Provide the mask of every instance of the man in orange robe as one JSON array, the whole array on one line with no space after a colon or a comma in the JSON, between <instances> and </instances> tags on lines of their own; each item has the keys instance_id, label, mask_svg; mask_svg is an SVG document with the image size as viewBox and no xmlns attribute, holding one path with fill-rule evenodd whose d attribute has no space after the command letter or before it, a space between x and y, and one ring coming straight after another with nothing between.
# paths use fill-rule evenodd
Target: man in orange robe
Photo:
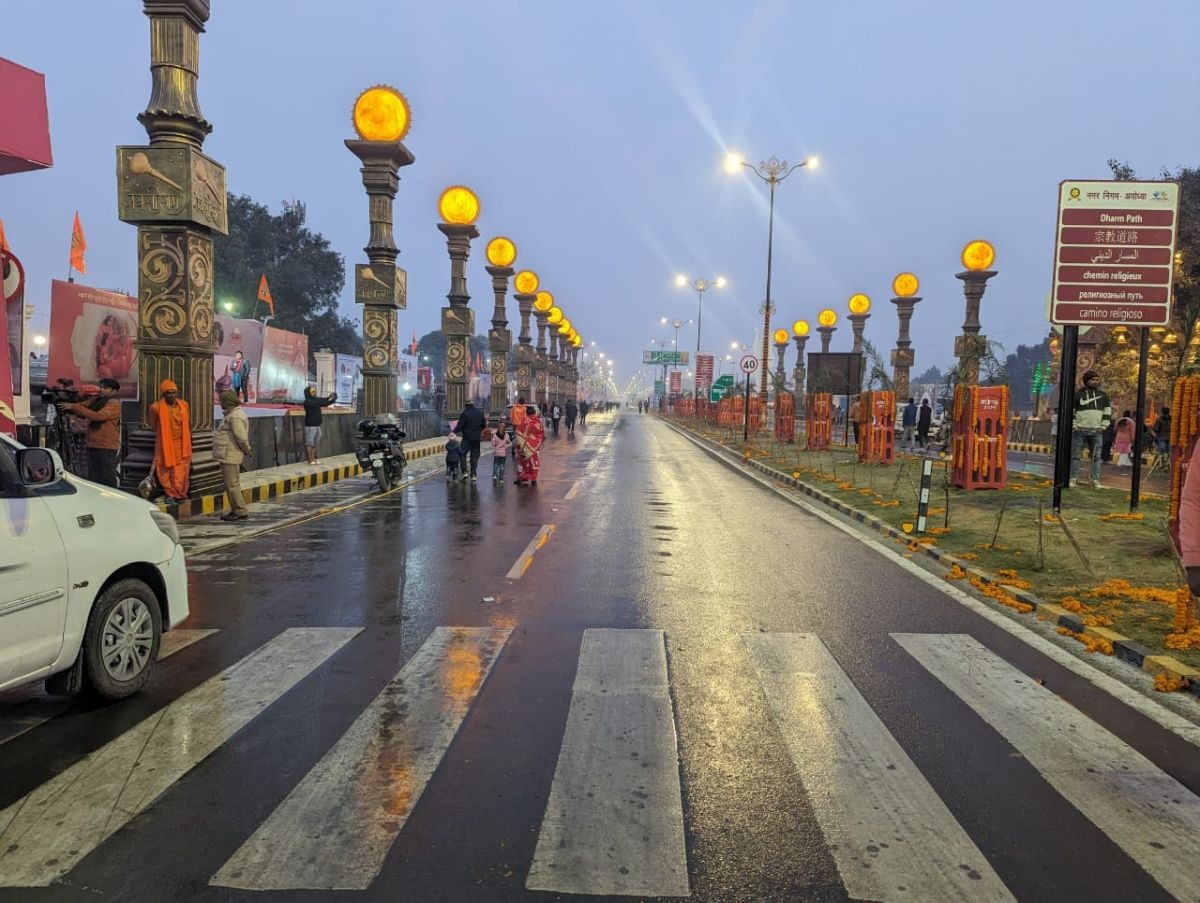
<instances>
[{"instance_id":1,"label":"man in orange robe","mask_svg":"<svg viewBox=\"0 0 1200 903\"><path fill-rule=\"evenodd\" d=\"M161 399L150 406L149 419L156 432L154 464L156 478L168 498L177 501L186 499L188 494L192 449L190 426L190 411L188 403L178 398L178 388L174 382L168 379L160 384Z\"/></svg>"}]
</instances>

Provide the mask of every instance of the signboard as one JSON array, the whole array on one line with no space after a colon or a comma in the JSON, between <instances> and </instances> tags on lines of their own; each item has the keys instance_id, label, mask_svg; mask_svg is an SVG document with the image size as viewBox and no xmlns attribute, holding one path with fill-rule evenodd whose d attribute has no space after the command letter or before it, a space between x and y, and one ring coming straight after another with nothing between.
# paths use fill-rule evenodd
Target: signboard
<instances>
[{"instance_id":1,"label":"signboard","mask_svg":"<svg viewBox=\"0 0 1200 903\"><path fill-rule=\"evenodd\" d=\"M214 357L214 395L232 388L232 372L236 353L240 351L250 367L247 397L250 403L258 402L257 382L262 361L263 333L264 326L261 322L251 319L241 319L220 315L215 317L213 329L216 346Z\"/></svg>"},{"instance_id":2,"label":"signboard","mask_svg":"<svg viewBox=\"0 0 1200 903\"><path fill-rule=\"evenodd\" d=\"M812 393L829 393L835 395L857 395L861 389L862 354L853 352L809 352L808 357L807 380L807 392Z\"/></svg>"},{"instance_id":3,"label":"signboard","mask_svg":"<svg viewBox=\"0 0 1200 903\"><path fill-rule=\"evenodd\" d=\"M1060 184L1051 321L1059 325L1078 325L1130 323L1147 326L1168 325L1178 216L1178 185L1168 182L1066 181Z\"/></svg>"},{"instance_id":4,"label":"signboard","mask_svg":"<svg viewBox=\"0 0 1200 903\"><path fill-rule=\"evenodd\" d=\"M355 406L358 390L362 388L363 382L362 372L363 362L361 357L339 353L334 356L335 388L338 405Z\"/></svg>"},{"instance_id":5,"label":"signboard","mask_svg":"<svg viewBox=\"0 0 1200 903\"><path fill-rule=\"evenodd\" d=\"M724 374L718 378L712 386L710 394L710 400L714 403L718 402L733 386L733 378L732 374Z\"/></svg>"},{"instance_id":6,"label":"signboard","mask_svg":"<svg viewBox=\"0 0 1200 903\"><path fill-rule=\"evenodd\" d=\"M138 398L138 370L136 346L138 315L137 298L120 293L92 288L76 283L53 280L51 287L51 313L47 383L54 386L59 378L72 380L76 389L106 377L120 382L119 397L133 399Z\"/></svg>"},{"instance_id":7,"label":"signboard","mask_svg":"<svg viewBox=\"0 0 1200 903\"><path fill-rule=\"evenodd\" d=\"M655 380L654 387L655 394L660 397L664 396L666 392L666 383L662 380Z\"/></svg>"},{"instance_id":8,"label":"signboard","mask_svg":"<svg viewBox=\"0 0 1200 903\"><path fill-rule=\"evenodd\" d=\"M710 352L696 355L695 384L697 396L701 393L707 393L712 384L713 379L714 357Z\"/></svg>"},{"instance_id":9,"label":"signboard","mask_svg":"<svg viewBox=\"0 0 1200 903\"><path fill-rule=\"evenodd\" d=\"M263 326L262 360L257 382L257 391L260 402L274 402L297 401L302 398L307 382L308 358L308 337L268 326Z\"/></svg>"},{"instance_id":10,"label":"signboard","mask_svg":"<svg viewBox=\"0 0 1200 903\"><path fill-rule=\"evenodd\" d=\"M654 350L643 352L643 364L659 366L687 365L689 360L689 352Z\"/></svg>"},{"instance_id":11,"label":"signboard","mask_svg":"<svg viewBox=\"0 0 1200 903\"><path fill-rule=\"evenodd\" d=\"M748 374L752 374L758 369L759 361L753 354L745 354L739 361L739 367L742 372Z\"/></svg>"},{"instance_id":12,"label":"signboard","mask_svg":"<svg viewBox=\"0 0 1200 903\"><path fill-rule=\"evenodd\" d=\"M682 375L678 370L670 372L669 376L670 394L673 396L677 396L681 394Z\"/></svg>"}]
</instances>

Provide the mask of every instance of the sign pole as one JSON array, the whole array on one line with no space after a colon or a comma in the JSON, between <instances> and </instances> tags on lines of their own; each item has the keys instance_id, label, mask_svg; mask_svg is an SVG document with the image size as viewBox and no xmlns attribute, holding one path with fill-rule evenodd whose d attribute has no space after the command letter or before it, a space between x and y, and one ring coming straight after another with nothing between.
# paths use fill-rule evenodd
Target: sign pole
<instances>
[{"instance_id":1,"label":"sign pole","mask_svg":"<svg viewBox=\"0 0 1200 903\"><path fill-rule=\"evenodd\" d=\"M1138 510L1140 499L1140 488L1142 472L1142 450L1141 446L1145 420L1146 390L1148 363L1149 329L1143 326L1140 331L1139 364L1135 420L1135 437L1133 445L1133 466L1131 478L1130 513L1134 513Z\"/></svg>"},{"instance_id":2,"label":"sign pole","mask_svg":"<svg viewBox=\"0 0 1200 903\"><path fill-rule=\"evenodd\" d=\"M749 404L750 398L750 389L749 374L747 371L745 381L744 416L744 426L743 441L748 443Z\"/></svg>"},{"instance_id":3,"label":"sign pole","mask_svg":"<svg viewBox=\"0 0 1200 903\"><path fill-rule=\"evenodd\" d=\"M933 461L927 458L922 461L922 474L921 478L916 529L917 534L923 534L926 528Z\"/></svg>"},{"instance_id":4,"label":"sign pole","mask_svg":"<svg viewBox=\"0 0 1200 903\"><path fill-rule=\"evenodd\" d=\"M1061 490L1068 484L1071 462L1071 438L1073 422L1074 394L1076 371L1078 325L1063 326L1062 361L1060 372L1060 386L1057 423L1052 511L1057 515L1061 512Z\"/></svg>"}]
</instances>

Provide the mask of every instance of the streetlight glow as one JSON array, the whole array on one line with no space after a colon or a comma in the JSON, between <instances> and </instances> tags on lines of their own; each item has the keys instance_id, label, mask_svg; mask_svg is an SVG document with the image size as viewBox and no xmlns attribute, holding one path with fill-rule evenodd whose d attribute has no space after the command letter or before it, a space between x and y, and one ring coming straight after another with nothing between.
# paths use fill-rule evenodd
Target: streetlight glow
<instances>
[{"instance_id":1,"label":"streetlight glow","mask_svg":"<svg viewBox=\"0 0 1200 903\"><path fill-rule=\"evenodd\" d=\"M680 274L675 277L675 285L678 287L685 287L688 281L686 275Z\"/></svg>"},{"instance_id":2,"label":"streetlight glow","mask_svg":"<svg viewBox=\"0 0 1200 903\"><path fill-rule=\"evenodd\" d=\"M727 173L737 173L744 163L744 158L740 153L734 152L728 152L724 159L724 167Z\"/></svg>"},{"instance_id":3,"label":"streetlight glow","mask_svg":"<svg viewBox=\"0 0 1200 903\"><path fill-rule=\"evenodd\" d=\"M727 280L723 276L718 276L715 281L716 287L719 288L723 288L727 285Z\"/></svg>"},{"instance_id":4,"label":"streetlight glow","mask_svg":"<svg viewBox=\"0 0 1200 903\"><path fill-rule=\"evenodd\" d=\"M805 165L813 169L817 168L819 165L819 158L815 156L811 156L805 160Z\"/></svg>"}]
</instances>

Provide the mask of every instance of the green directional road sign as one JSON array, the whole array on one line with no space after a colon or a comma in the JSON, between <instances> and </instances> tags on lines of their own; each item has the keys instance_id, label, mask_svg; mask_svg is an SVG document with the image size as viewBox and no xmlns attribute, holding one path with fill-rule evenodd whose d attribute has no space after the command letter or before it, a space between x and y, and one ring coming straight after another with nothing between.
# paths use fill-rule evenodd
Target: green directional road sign
<instances>
[{"instance_id":1,"label":"green directional road sign","mask_svg":"<svg viewBox=\"0 0 1200 903\"><path fill-rule=\"evenodd\" d=\"M689 362L689 354L685 351L648 350L643 352L643 364L658 366L687 366Z\"/></svg>"},{"instance_id":2,"label":"green directional road sign","mask_svg":"<svg viewBox=\"0 0 1200 903\"><path fill-rule=\"evenodd\" d=\"M666 385L664 380L655 380L654 384L655 390L655 394L659 396L665 396L666 392Z\"/></svg>"},{"instance_id":3,"label":"green directional road sign","mask_svg":"<svg viewBox=\"0 0 1200 903\"><path fill-rule=\"evenodd\" d=\"M717 379L712 385L710 395L711 400L714 404L721 399L733 386L733 378L732 374L724 374Z\"/></svg>"}]
</instances>

